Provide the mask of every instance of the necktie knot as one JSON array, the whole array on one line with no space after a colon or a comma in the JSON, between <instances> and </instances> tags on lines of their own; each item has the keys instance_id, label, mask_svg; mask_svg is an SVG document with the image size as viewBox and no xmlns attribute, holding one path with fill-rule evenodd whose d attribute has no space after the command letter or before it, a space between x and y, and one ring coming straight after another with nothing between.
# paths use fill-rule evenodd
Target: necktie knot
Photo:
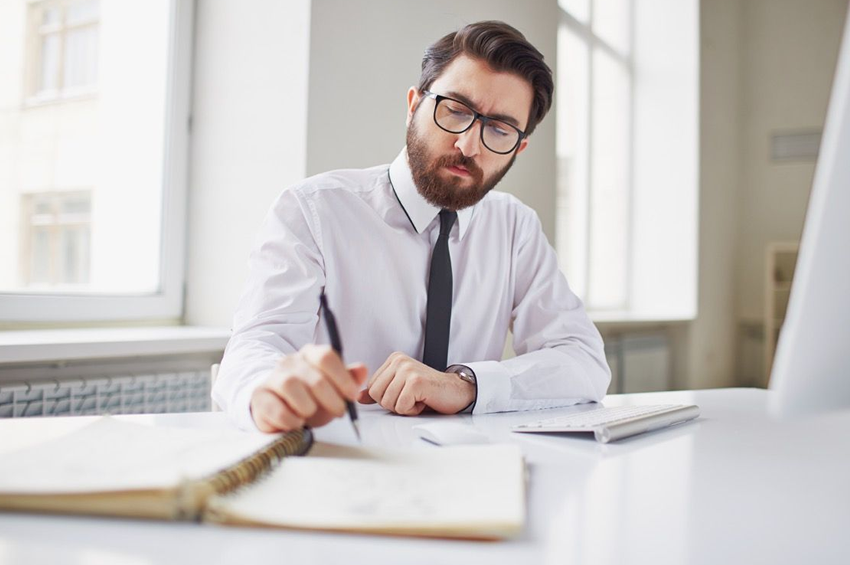
<instances>
[{"instance_id":1,"label":"necktie knot","mask_svg":"<svg viewBox=\"0 0 850 565\"><path fill-rule=\"evenodd\" d=\"M440 231L441 237L444 233L446 237L447 237L457 218L457 212L452 210L442 209L439 213L441 226Z\"/></svg>"}]
</instances>

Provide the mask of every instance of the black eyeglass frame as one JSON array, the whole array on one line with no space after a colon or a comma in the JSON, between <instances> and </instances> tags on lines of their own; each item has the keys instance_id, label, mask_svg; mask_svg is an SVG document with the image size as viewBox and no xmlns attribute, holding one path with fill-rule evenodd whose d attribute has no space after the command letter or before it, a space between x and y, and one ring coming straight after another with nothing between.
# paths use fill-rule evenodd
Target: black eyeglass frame
<instances>
[{"instance_id":1,"label":"black eyeglass frame","mask_svg":"<svg viewBox=\"0 0 850 565\"><path fill-rule=\"evenodd\" d=\"M481 121L482 125L480 132L481 143L490 151L497 154L504 155L510 154L516 150L524 138L529 135L517 127L500 119L489 117L482 114L470 107L467 103L450 97L437 94L427 90L420 91L426 97L436 100L433 115L434 122L441 130L454 134L462 134L474 126L476 120ZM448 100L462 105L470 110L473 115L473 119L467 127L460 131L454 131L447 129L439 124L437 120L437 109L441 100ZM497 122L513 128L518 134L518 138L514 146L509 150L503 152L494 150L488 146L484 139L484 129L490 121Z\"/></svg>"}]
</instances>

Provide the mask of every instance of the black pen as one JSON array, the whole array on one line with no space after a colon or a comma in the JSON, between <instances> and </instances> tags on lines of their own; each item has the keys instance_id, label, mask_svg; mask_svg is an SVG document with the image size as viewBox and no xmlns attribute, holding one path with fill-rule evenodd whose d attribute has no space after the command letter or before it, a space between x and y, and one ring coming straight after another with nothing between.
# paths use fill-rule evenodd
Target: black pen
<instances>
[{"instance_id":1,"label":"black pen","mask_svg":"<svg viewBox=\"0 0 850 565\"><path fill-rule=\"evenodd\" d=\"M341 341L338 333L334 316L329 307L324 291L320 296L320 301L325 321L328 331L332 347L341 359L343 354ZM358 440L362 442L358 424L358 416L356 406L354 401L346 400L346 404L349 415Z\"/></svg>"}]
</instances>

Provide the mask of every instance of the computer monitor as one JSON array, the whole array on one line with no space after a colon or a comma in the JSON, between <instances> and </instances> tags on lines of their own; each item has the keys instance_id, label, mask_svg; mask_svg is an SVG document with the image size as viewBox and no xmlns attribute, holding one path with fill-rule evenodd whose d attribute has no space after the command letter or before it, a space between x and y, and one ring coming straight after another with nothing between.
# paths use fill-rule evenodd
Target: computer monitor
<instances>
[{"instance_id":1,"label":"computer monitor","mask_svg":"<svg viewBox=\"0 0 850 565\"><path fill-rule=\"evenodd\" d=\"M785 321L781 330L770 381L770 389L774 391L771 408L777 416L792 416L850 408L850 14L845 26L803 232Z\"/></svg>"}]
</instances>

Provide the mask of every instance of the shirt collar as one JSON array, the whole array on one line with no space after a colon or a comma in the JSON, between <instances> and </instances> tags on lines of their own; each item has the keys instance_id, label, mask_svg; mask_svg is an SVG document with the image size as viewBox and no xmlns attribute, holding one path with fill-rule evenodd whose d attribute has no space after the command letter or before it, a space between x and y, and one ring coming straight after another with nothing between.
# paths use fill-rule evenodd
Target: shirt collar
<instances>
[{"instance_id":1,"label":"shirt collar","mask_svg":"<svg viewBox=\"0 0 850 565\"><path fill-rule=\"evenodd\" d=\"M413 180L407 157L406 146L391 164L389 170L390 182L401 205L417 233L421 233L433 220L439 213L441 209L425 200L418 191ZM457 212L458 217L457 221L459 240L462 240L471 220L475 206L470 206Z\"/></svg>"}]
</instances>

